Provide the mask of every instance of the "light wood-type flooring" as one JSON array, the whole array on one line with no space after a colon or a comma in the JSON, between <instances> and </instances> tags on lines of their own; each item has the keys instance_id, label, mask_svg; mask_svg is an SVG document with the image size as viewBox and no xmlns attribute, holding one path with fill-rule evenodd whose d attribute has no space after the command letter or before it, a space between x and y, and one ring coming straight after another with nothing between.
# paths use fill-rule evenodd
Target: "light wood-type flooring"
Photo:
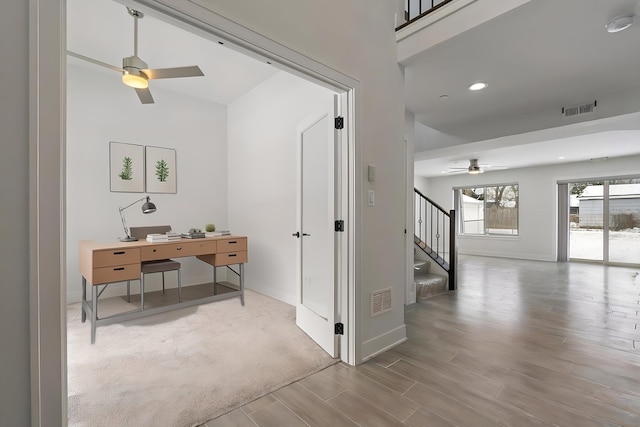
<instances>
[{"instance_id":1,"label":"light wood-type flooring","mask_svg":"<svg viewBox=\"0 0 640 427\"><path fill-rule=\"evenodd\" d=\"M209 427L236 426L474 426L640 426L640 279L635 280L636 269L575 263L552 263L478 257L461 257L458 290L412 305L406 308L407 341L361 365L353 367L340 363L252 402L205 424Z\"/></svg>"}]
</instances>

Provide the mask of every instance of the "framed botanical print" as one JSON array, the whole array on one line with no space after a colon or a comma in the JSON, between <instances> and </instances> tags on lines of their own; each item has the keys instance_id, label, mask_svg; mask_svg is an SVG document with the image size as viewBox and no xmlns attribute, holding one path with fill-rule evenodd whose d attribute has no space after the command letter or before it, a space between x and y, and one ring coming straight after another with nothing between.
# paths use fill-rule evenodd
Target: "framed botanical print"
<instances>
[{"instance_id":1,"label":"framed botanical print","mask_svg":"<svg viewBox=\"0 0 640 427\"><path fill-rule=\"evenodd\" d=\"M145 146L145 172L146 192L151 193L177 193L177 179L176 156L176 150L174 149L149 146Z\"/></svg>"},{"instance_id":2,"label":"framed botanical print","mask_svg":"<svg viewBox=\"0 0 640 427\"><path fill-rule=\"evenodd\" d=\"M115 192L144 192L145 169L144 156L144 146L138 145L111 141L109 146L110 156L109 155L110 179L110 191Z\"/></svg>"}]
</instances>

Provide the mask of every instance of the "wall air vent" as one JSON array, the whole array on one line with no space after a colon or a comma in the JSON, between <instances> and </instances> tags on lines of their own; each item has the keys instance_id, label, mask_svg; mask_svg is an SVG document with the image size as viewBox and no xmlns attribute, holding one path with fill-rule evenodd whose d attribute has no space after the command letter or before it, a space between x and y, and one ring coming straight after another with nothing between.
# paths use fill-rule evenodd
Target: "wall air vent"
<instances>
[{"instance_id":1,"label":"wall air vent","mask_svg":"<svg viewBox=\"0 0 640 427\"><path fill-rule=\"evenodd\" d=\"M391 302L392 288L387 288L385 289L371 292L371 317L376 316L383 313L391 310Z\"/></svg>"},{"instance_id":2,"label":"wall air vent","mask_svg":"<svg viewBox=\"0 0 640 427\"><path fill-rule=\"evenodd\" d=\"M571 117L594 112L598 102L594 100L594 101L587 103L562 108L562 113L564 117Z\"/></svg>"}]
</instances>

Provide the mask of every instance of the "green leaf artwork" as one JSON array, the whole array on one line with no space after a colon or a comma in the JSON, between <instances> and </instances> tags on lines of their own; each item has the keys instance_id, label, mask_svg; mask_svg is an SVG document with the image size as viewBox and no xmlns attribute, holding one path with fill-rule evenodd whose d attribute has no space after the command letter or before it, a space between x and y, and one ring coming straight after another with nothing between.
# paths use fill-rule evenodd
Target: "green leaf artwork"
<instances>
[{"instance_id":1,"label":"green leaf artwork","mask_svg":"<svg viewBox=\"0 0 640 427\"><path fill-rule=\"evenodd\" d=\"M156 161L156 169L155 174L159 182L166 182L167 179L169 175L169 168L167 162L163 159Z\"/></svg>"},{"instance_id":2,"label":"green leaf artwork","mask_svg":"<svg viewBox=\"0 0 640 427\"><path fill-rule=\"evenodd\" d=\"M133 171L133 162L131 158L131 157L126 156L123 160L123 165L122 170L118 176L123 180L132 180L133 176L132 177Z\"/></svg>"}]
</instances>

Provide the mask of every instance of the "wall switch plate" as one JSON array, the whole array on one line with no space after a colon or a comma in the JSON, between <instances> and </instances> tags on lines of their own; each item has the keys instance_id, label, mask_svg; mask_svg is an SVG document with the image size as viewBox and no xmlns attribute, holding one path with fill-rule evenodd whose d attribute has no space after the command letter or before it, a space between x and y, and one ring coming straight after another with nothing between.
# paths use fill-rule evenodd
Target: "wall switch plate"
<instances>
[{"instance_id":1,"label":"wall switch plate","mask_svg":"<svg viewBox=\"0 0 640 427\"><path fill-rule=\"evenodd\" d=\"M374 165L368 165L368 181L370 182L374 182L375 180L376 166Z\"/></svg>"},{"instance_id":2,"label":"wall switch plate","mask_svg":"<svg viewBox=\"0 0 640 427\"><path fill-rule=\"evenodd\" d=\"M368 206L370 206L370 207L375 205L375 194L373 190L368 190L367 194L368 198Z\"/></svg>"}]
</instances>

